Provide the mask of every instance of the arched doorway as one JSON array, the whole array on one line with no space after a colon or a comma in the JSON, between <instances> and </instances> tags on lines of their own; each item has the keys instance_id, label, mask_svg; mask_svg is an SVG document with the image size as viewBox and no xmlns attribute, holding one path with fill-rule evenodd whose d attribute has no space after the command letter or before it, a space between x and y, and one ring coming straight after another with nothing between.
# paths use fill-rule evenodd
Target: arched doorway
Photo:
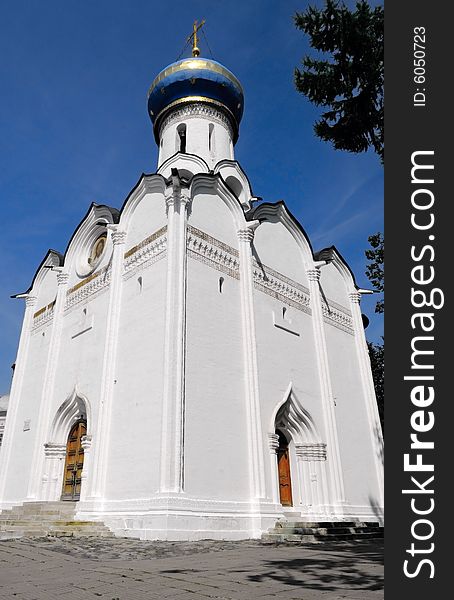
<instances>
[{"instance_id":1,"label":"arched doorway","mask_svg":"<svg viewBox=\"0 0 454 600\"><path fill-rule=\"evenodd\" d=\"M77 501L80 499L82 474L84 459L84 450L82 446L82 437L86 435L87 429L87 424L85 419L79 419L72 427L68 436L66 447L66 456L63 477L63 484L61 500L72 501Z\"/></svg>"},{"instance_id":2,"label":"arched doorway","mask_svg":"<svg viewBox=\"0 0 454 600\"><path fill-rule=\"evenodd\" d=\"M285 436L281 431L277 430L276 433L279 439L279 445L277 451L278 472L279 482L279 489L280 503L284 506L293 506L290 465L289 444Z\"/></svg>"}]
</instances>

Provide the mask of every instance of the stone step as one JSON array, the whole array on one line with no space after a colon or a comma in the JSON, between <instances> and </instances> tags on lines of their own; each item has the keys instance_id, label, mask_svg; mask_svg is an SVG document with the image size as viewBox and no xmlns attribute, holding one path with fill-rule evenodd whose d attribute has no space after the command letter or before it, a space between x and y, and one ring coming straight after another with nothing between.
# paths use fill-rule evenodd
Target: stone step
<instances>
[{"instance_id":1,"label":"stone step","mask_svg":"<svg viewBox=\"0 0 454 600\"><path fill-rule=\"evenodd\" d=\"M20 506L16 506L9 510L4 510L0 515L0 539L16 539L22 537L43 537L47 536L58 537L114 537L113 533L101 521L93 521L75 520L76 502L27 502Z\"/></svg>"},{"instance_id":2,"label":"stone step","mask_svg":"<svg viewBox=\"0 0 454 600\"><path fill-rule=\"evenodd\" d=\"M70 520L74 515L74 511L69 513L43 513L4 513L0 514L0 522L2 521L14 519L21 519L28 520L39 519L45 521L50 521L59 519L62 520Z\"/></svg>"},{"instance_id":3,"label":"stone step","mask_svg":"<svg viewBox=\"0 0 454 600\"><path fill-rule=\"evenodd\" d=\"M384 537L384 530L377 522L355 521L316 522L306 521L278 521L274 528L269 529L267 533L262 536L262 540L266 542L291 542L298 543L313 542L340 541L369 539L380 538Z\"/></svg>"},{"instance_id":4,"label":"stone step","mask_svg":"<svg viewBox=\"0 0 454 600\"><path fill-rule=\"evenodd\" d=\"M383 532L364 532L362 533L354 533L331 535L309 534L284 534L270 533L262 535L262 541L269 542L292 542L296 543L313 542L347 541L354 540L359 541L369 539L378 539L384 536Z\"/></svg>"},{"instance_id":5,"label":"stone step","mask_svg":"<svg viewBox=\"0 0 454 600\"><path fill-rule=\"evenodd\" d=\"M290 527L313 528L319 528L354 527L380 527L378 522L350 521L352 522L342 521L325 521L327 522L320 521L316 522L302 521L295 521L288 520L284 521L278 521L274 527Z\"/></svg>"},{"instance_id":6,"label":"stone step","mask_svg":"<svg viewBox=\"0 0 454 600\"><path fill-rule=\"evenodd\" d=\"M10 519L0 522L0 527L4 528L12 525L17 526L30 527L37 524L41 526L63 526L81 527L83 528L97 526L103 526L102 522L92 521L76 521L63 519L59 519L48 521L44 521L37 519L32 520L22 519Z\"/></svg>"},{"instance_id":7,"label":"stone step","mask_svg":"<svg viewBox=\"0 0 454 600\"><path fill-rule=\"evenodd\" d=\"M280 527L268 530L269 533L286 534L309 534L332 535L367 532L375 531L379 531L379 528L357 527L338 527L334 528L318 527Z\"/></svg>"},{"instance_id":8,"label":"stone step","mask_svg":"<svg viewBox=\"0 0 454 600\"><path fill-rule=\"evenodd\" d=\"M74 508L70 509L61 509L61 510L54 508L55 509L48 508L50 509L39 509L35 510L31 509L21 509L5 510L0 513L0 517L6 515L43 515L41 516L50 515L70 515L74 514L75 510Z\"/></svg>"}]
</instances>

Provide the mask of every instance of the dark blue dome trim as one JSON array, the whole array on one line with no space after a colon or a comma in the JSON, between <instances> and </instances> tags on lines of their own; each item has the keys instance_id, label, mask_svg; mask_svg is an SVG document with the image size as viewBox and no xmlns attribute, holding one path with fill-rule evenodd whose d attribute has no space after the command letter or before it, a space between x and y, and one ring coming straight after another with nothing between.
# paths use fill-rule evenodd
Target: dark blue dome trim
<instances>
[{"instance_id":1,"label":"dark blue dome trim","mask_svg":"<svg viewBox=\"0 0 454 600\"><path fill-rule=\"evenodd\" d=\"M237 131L243 114L244 100L243 92L240 84L233 74L217 62L205 59L193 58L177 62L164 69L155 79L150 89L148 100L148 111L156 130L167 108L179 101L201 101L205 98L221 105L227 109L228 116L235 122L231 123Z\"/></svg>"}]
</instances>

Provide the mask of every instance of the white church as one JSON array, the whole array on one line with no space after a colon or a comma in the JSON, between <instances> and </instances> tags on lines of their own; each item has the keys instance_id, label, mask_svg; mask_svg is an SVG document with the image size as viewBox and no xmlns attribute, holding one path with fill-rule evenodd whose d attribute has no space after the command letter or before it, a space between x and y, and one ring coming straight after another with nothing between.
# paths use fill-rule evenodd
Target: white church
<instances>
[{"instance_id":1,"label":"white church","mask_svg":"<svg viewBox=\"0 0 454 600\"><path fill-rule=\"evenodd\" d=\"M150 539L257 539L279 520L331 521L376 520L383 507L383 443L360 307L361 293L350 269L334 246L315 252L304 230L283 202L269 203L254 197L246 174L235 159L234 150L243 110L243 89L237 78L223 64L201 57L195 43L192 57L171 64L158 74L149 89L148 108L159 153L156 173L142 176L119 209L93 203L71 237L64 254L49 249L26 292L16 295L25 300L25 311L0 458L0 510L36 502L73 502L78 520L103 521L116 535Z\"/></svg>"}]
</instances>

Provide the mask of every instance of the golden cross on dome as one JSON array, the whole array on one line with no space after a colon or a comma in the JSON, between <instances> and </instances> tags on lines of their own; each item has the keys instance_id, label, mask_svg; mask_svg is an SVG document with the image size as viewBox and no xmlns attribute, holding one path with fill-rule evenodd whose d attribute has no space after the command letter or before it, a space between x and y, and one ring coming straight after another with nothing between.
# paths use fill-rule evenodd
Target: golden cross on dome
<instances>
[{"instance_id":1,"label":"golden cross on dome","mask_svg":"<svg viewBox=\"0 0 454 600\"><path fill-rule=\"evenodd\" d=\"M200 50L197 45L197 32L202 28L205 23L205 19L203 19L198 25L197 20L194 21L193 26L193 31L191 35L187 38L187 42L190 42L192 39L192 53L193 57L198 57L200 54Z\"/></svg>"}]
</instances>

